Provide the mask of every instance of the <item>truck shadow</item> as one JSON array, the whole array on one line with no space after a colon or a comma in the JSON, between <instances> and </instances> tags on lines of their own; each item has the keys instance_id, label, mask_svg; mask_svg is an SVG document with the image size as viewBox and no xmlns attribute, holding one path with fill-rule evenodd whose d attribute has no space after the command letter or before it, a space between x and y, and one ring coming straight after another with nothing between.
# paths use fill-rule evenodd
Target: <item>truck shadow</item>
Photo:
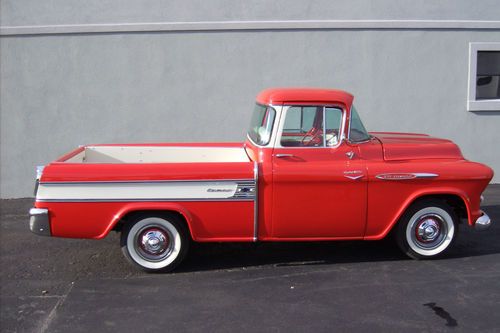
<instances>
[{"instance_id":1,"label":"truck shadow","mask_svg":"<svg viewBox=\"0 0 500 333\"><path fill-rule=\"evenodd\" d=\"M193 244L189 254L185 261L176 271L185 272L242 268L259 266L272 265L279 267L284 266L292 266L325 265L340 263L350 263L411 260L401 252L392 237L379 241L300 242L270 243L217 243ZM461 224L459 235L454 245L446 255L436 260L443 260L479 256L500 253L500 226L495 222L500 220L500 205L492 205L483 207L489 214L493 222L492 226L486 231L480 232Z\"/></svg>"}]
</instances>

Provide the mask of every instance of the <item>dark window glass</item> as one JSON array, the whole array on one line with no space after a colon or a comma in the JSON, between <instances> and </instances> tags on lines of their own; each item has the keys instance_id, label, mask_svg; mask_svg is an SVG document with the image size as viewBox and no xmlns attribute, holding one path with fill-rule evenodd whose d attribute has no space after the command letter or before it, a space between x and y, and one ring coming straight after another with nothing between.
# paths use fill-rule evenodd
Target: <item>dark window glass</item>
<instances>
[{"instance_id":1,"label":"dark window glass","mask_svg":"<svg viewBox=\"0 0 500 333\"><path fill-rule=\"evenodd\" d=\"M371 137L366 130L354 106L352 106L351 111L349 133L349 141L354 142L360 142L365 141L370 139Z\"/></svg>"},{"instance_id":2,"label":"dark window glass","mask_svg":"<svg viewBox=\"0 0 500 333\"><path fill-rule=\"evenodd\" d=\"M500 51L478 51L477 58L477 66L476 89L476 100L493 99L500 99Z\"/></svg>"}]
</instances>

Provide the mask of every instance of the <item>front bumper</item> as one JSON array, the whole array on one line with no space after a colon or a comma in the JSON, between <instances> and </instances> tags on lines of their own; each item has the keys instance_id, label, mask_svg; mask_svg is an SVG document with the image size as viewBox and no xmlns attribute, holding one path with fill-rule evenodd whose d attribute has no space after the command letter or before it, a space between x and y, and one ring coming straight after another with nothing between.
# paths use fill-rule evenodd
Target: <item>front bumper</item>
<instances>
[{"instance_id":1,"label":"front bumper","mask_svg":"<svg viewBox=\"0 0 500 333\"><path fill-rule=\"evenodd\" d=\"M490 217L483 211L482 210L482 215L475 221L474 226L475 229L480 231L488 229L491 225L492 222L491 221Z\"/></svg>"},{"instance_id":2,"label":"front bumper","mask_svg":"<svg viewBox=\"0 0 500 333\"><path fill-rule=\"evenodd\" d=\"M50 220L49 213L48 209L36 208L31 208L29 212L30 218L29 224L30 228L30 231L38 235L45 236L51 236L50 225Z\"/></svg>"}]
</instances>

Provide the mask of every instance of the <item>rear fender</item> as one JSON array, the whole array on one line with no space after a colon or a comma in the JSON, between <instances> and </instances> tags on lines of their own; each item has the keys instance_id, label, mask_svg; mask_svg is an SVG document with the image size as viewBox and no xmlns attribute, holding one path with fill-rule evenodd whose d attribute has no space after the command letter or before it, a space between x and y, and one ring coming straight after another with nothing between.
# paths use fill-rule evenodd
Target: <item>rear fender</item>
<instances>
[{"instance_id":1,"label":"rear fender","mask_svg":"<svg viewBox=\"0 0 500 333\"><path fill-rule=\"evenodd\" d=\"M191 225L192 223L192 217L190 213L184 207L179 204L175 203L149 203L131 202L123 205L116 213L113 218L108 225L103 233L96 238L102 238L106 236L119 222L123 217L130 213L141 211L171 211L176 212L182 215L185 220L190 233L194 240L195 239Z\"/></svg>"}]
</instances>

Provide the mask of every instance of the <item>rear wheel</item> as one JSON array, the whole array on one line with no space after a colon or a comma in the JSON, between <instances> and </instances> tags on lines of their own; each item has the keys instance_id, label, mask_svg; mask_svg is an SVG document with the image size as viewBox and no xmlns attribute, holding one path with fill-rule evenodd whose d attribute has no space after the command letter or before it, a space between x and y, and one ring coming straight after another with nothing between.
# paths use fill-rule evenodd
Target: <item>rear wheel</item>
<instances>
[{"instance_id":1,"label":"rear wheel","mask_svg":"<svg viewBox=\"0 0 500 333\"><path fill-rule=\"evenodd\" d=\"M121 243L122 251L127 259L132 263L142 269L149 272L156 272L160 271L165 272L173 270L186 256L189 244L189 239L187 235L187 231L183 223L175 215L140 215L128 223L124 228L121 235Z\"/></svg>"},{"instance_id":2,"label":"rear wheel","mask_svg":"<svg viewBox=\"0 0 500 333\"><path fill-rule=\"evenodd\" d=\"M400 220L397 227L397 239L399 247L411 258L418 259L434 258L444 253L452 245L458 231L457 216L451 207L444 202L437 200L426 200L418 202L410 207L404 214Z\"/></svg>"}]
</instances>

